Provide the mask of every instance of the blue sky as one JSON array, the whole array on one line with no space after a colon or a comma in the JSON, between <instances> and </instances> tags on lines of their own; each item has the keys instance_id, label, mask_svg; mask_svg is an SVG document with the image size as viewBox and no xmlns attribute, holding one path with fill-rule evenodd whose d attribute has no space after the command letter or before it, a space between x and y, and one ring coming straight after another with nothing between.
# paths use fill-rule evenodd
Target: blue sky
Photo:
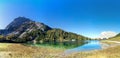
<instances>
[{"instance_id":1,"label":"blue sky","mask_svg":"<svg viewBox=\"0 0 120 58\"><path fill-rule=\"evenodd\" d=\"M120 1L118 0L0 0L0 29L2 29L6 27L6 25L7 25L17 17L22 16L29 18L36 21L42 22L54 28L60 28L65 30L68 31L76 33L81 34L88 37L97 37L99 36L101 32L106 31L113 31L119 33L120 31L120 12Z\"/></svg>"}]
</instances>

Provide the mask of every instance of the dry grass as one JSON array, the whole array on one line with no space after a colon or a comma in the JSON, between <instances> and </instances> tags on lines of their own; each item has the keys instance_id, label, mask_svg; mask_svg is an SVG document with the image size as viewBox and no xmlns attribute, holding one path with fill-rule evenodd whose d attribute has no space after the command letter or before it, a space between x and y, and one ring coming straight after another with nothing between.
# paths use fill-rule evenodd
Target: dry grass
<instances>
[{"instance_id":1,"label":"dry grass","mask_svg":"<svg viewBox=\"0 0 120 58\"><path fill-rule=\"evenodd\" d=\"M111 40L102 40L101 43L104 43L110 45L117 44L114 42L108 42Z\"/></svg>"},{"instance_id":2,"label":"dry grass","mask_svg":"<svg viewBox=\"0 0 120 58\"><path fill-rule=\"evenodd\" d=\"M3 53L0 53L0 54L2 54L0 57L4 56L5 57L6 56L6 58L56 58L56 57L60 57L62 54L64 50L61 49L55 49L55 48L46 48L46 47L41 47L41 48L39 47L38 49L37 47L30 47L30 46L25 46L21 44L12 44L7 46L7 48L0 48L0 51L1 49L5 49L0 52L4 52L4 54ZM5 52L6 52L6 53ZM8 57L9 56L9 57Z\"/></svg>"},{"instance_id":3,"label":"dry grass","mask_svg":"<svg viewBox=\"0 0 120 58\"><path fill-rule=\"evenodd\" d=\"M5 43L0 43L0 48L5 48L9 46L11 44Z\"/></svg>"},{"instance_id":4,"label":"dry grass","mask_svg":"<svg viewBox=\"0 0 120 58\"><path fill-rule=\"evenodd\" d=\"M0 48L0 50L3 49L5 50L0 51L0 58L120 58L120 54L119 56L120 52L120 46L112 47L109 48L104 50L98 51L87 52L83 52L75 53L67 55L63 55L64 51L64 49L59 49L48 47L49 48L45 47L41 47L37 48L39 47L34 47L26 46L19 44L8 44L10 45L6 44L0 44L1 45L5 45L8 47L6 48Z\"/></svg>"},{"instance_id":5,"label":"dry grass","mask_svg":"<svg viewBox=\"0 0 120 58\"><path fill-rule=\"evenodd\" d=\"M118 36L119 37L114 37L108 40L116 41L120 41L120 37Z\"/></svg>"},{"instance_id":6,"label":"dry grass","mask_svg":"<svg viewBox=\"0 0 120 58\"><path fill-rule=\"evenodd\" d=\"M67 56L67 58L120 58L120 46L116 46L118 47L111 47L108 49L103 50L99 51L90 52L88 53L89 52L85 53L87 52L81 53L77 53Z\"/></svg>"}]
</instances>

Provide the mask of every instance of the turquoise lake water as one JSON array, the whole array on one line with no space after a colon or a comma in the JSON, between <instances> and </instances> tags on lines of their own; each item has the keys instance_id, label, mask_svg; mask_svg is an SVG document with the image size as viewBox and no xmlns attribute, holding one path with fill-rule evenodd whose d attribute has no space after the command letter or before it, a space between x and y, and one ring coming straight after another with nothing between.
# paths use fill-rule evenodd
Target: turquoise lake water
<instances>
[{"instance_id":1,"label":"turquoise lake water","mask_svg":"<svg viewBox=\"0 0 120 58\"><path fill-rule=\"evenodd\" d=\"M68 49L64 52L67 53L79 52L90 51L97 50L101 50L102 48L102 47L99 40L87 40L85 41L76 41L62 42L47 42L43 43L39 44L41 43L37 44L33 44L32 46L35 46L40 47L42 45L43 46L47 46L45 47L50 46L59 48L63 48Z\"/></svg>"},{"instance_id":2,"label":"turquoise lake water","mask_svg":"<svg viewBox=\"0 0 120 58\"><path fill-rule=\"evenodd\" d=\"M89 43L84 44L81 46L76 47L71 49L66 50L65 53L69 53L78 52L90 51L97 50L101 50L102 49L101 46L100 41L96 40L91 40L87 41Z\"/></svg>"}]
</instances>

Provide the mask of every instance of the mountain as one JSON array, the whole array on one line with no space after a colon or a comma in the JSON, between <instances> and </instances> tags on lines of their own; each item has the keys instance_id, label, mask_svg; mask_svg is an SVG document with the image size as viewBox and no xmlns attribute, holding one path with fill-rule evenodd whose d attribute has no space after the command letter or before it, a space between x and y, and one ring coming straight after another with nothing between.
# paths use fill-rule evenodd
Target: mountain
<instances>
[{"instance_id":1,"label":"mountain","mask_svg":"<svg viewBox=\"0 0 120 58\"><path fill-rule=\"evenodd\" d=\"M35 43L48 42L56 42L60 41L58 42L68 41L72 41L73 39L76 40L83 40L88 39L88 38L81 35L78 35L74 33L64 31L64 30L56 28L52 28L48 26L43 23L33 21L28 18L22 17L17 17L19 18L15 18L14 21L11 22L5 29L1 30L0 31L0 41L3 42L31 42Z\"/></svg>"},{"instance_id":2,"label":"mountain","mask_svg":"<svg viewBox=\"0 0 120 58\"><path fill-rule=\"evenodd\" d=\"M52 28L50 27L49 27L46 25L42 23L35 22L27 18L23 17L19 17L15 19L13 19L15 20L11 22L4 30L0 30L0 34L6 35L15 34L21 34L26 31L31 31L37 29L39 29L43 31L46 31Z\"/></svg>"},{"instance_id":3,"label":"mountain","mask_svg":"<svg viewBox=\"0 0 120 58\"><path fill-rule=\"evenodd\" d=\"M109 38L109 40L118 41L120 41L120 33L115 36L111 38Z\"/></svg>"}]
</instances>

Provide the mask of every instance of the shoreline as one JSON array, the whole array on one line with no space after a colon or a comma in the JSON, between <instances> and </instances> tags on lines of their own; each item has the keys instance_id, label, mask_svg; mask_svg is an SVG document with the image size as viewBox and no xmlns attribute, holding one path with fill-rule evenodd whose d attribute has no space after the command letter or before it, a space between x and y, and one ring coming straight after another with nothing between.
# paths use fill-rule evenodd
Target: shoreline
<instances>
[{"instance_id":1,"label":"shoreline","mask_svg":"<svg viewBox=\"0 0 120 58\"><path fill-rule=\"evenodd\" d=\"M118 41L111 41L108 40L104 41L100 41L100 42L102 49L107 49L113 47L120 46L120 42Z\"/></svg>"}]
</instances>

